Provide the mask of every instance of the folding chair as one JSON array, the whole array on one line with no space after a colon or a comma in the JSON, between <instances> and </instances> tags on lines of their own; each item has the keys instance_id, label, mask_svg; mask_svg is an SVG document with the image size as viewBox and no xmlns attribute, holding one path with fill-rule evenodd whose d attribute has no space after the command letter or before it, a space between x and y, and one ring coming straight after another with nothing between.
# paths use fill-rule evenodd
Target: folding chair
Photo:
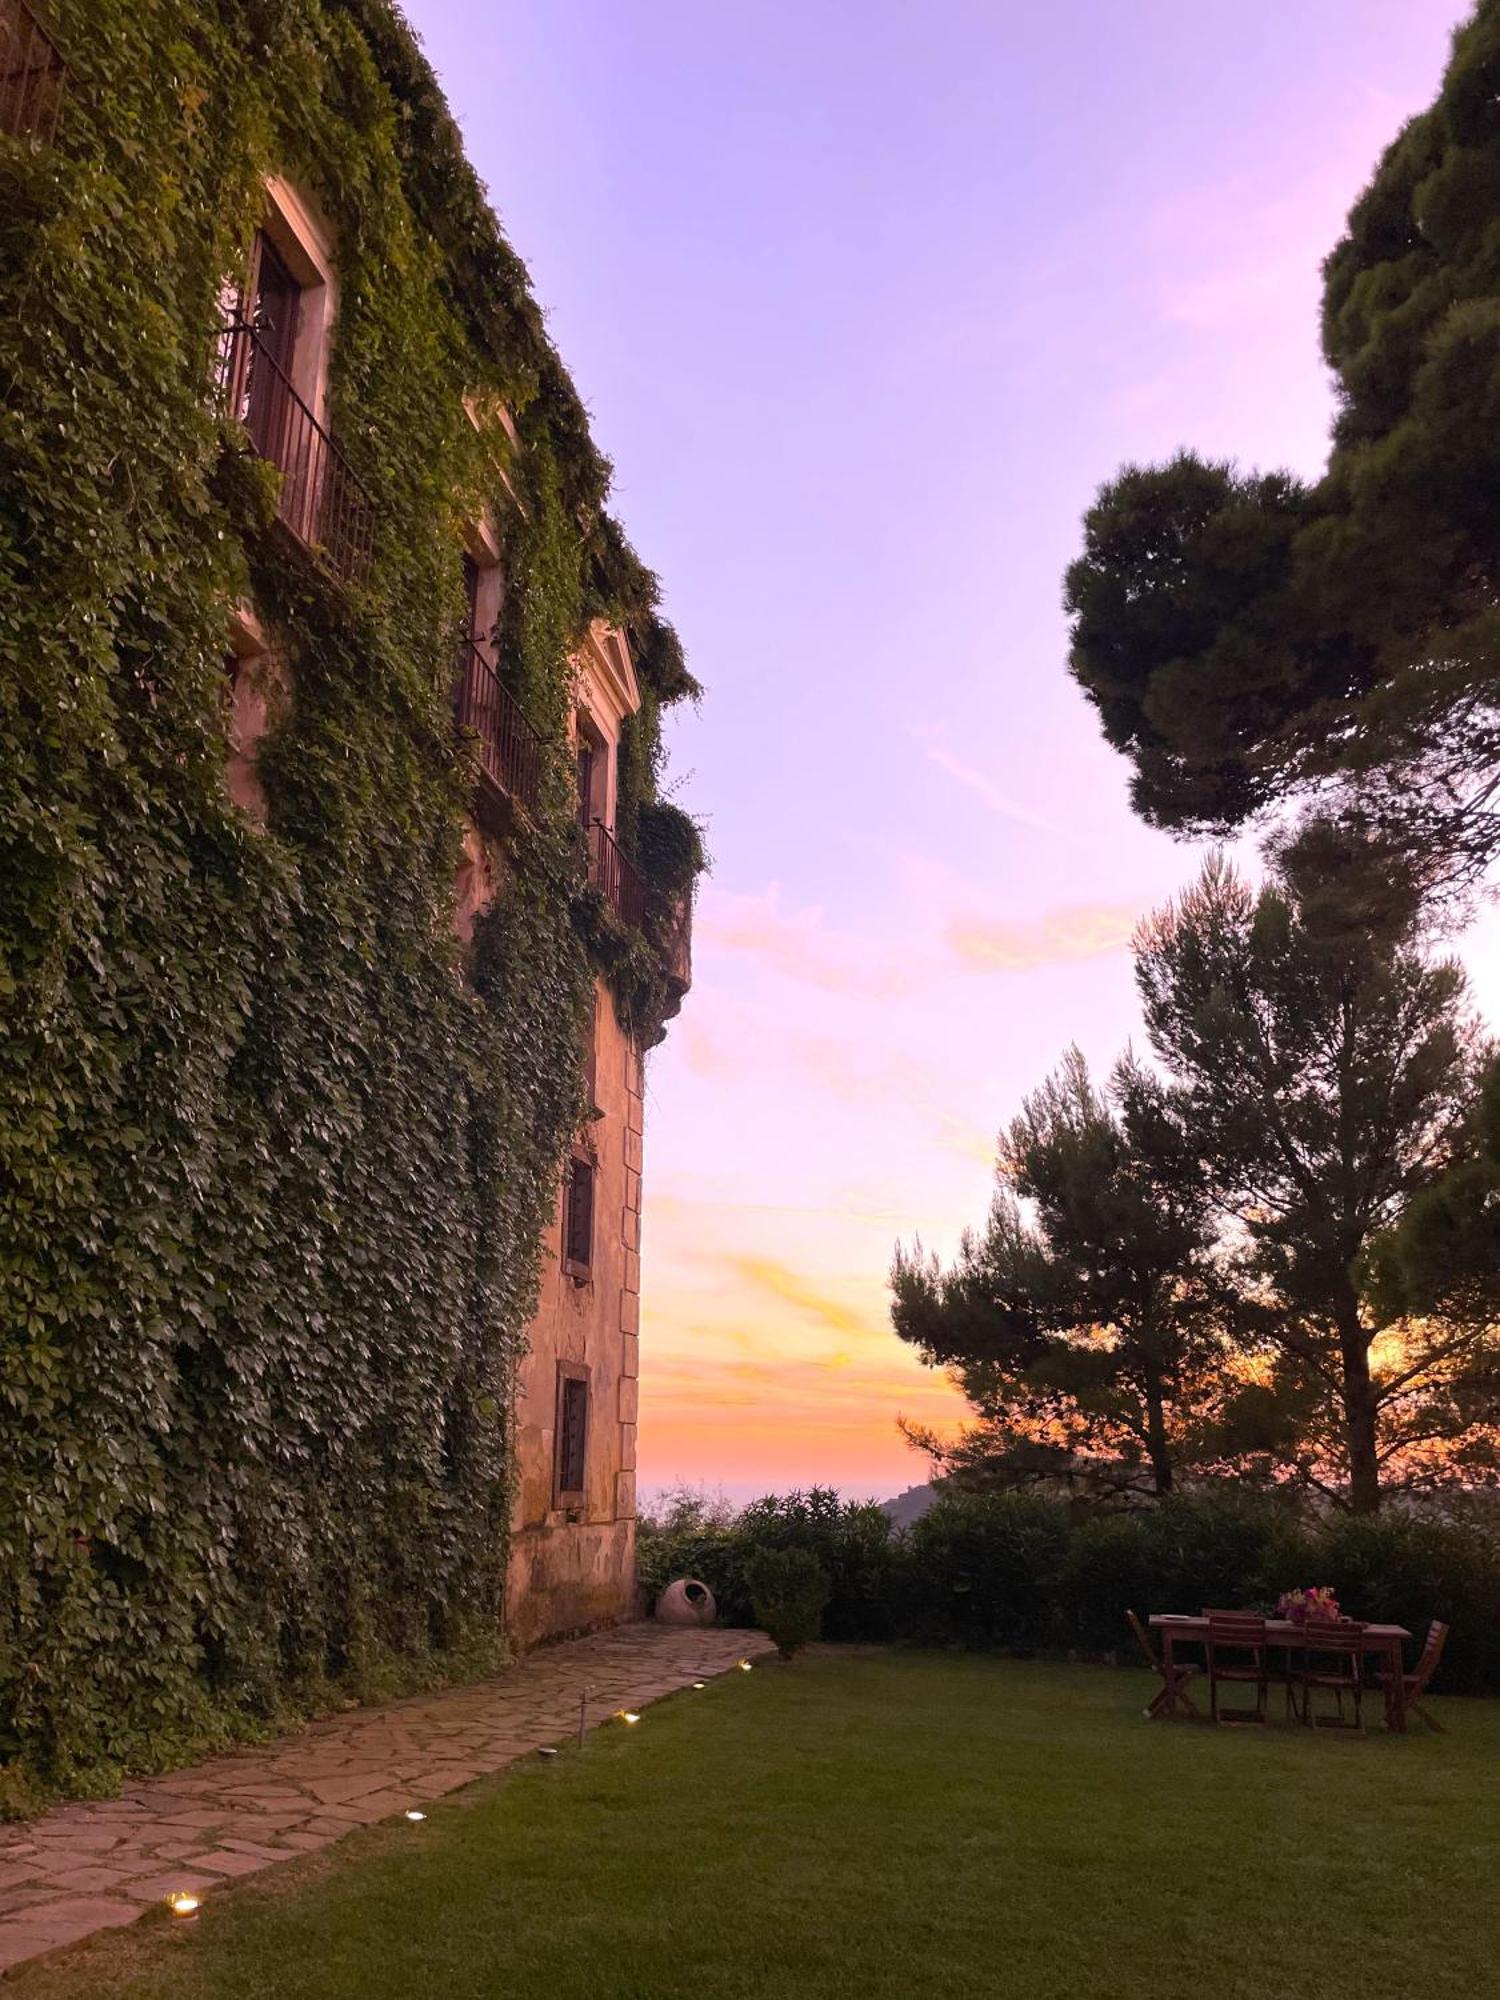
<instances>
[{"instance_id":1,"label":"folding chair","mask_svg":"<svg viewBox=\"0 0 1500 2000\"><path fill-rule=\"evenodd\" d=\"M1302 1723L1311 1727L1363 1729L1361 1704L1364 1684L1363 1653L1364 1626L1355 1620L1308 1622L1302 1630L1295 1678ZM1316 1690L1334 1693L1337 1703L1337 1718L1313 1714L1313 1695ZM1353 1722L1345 1720L1344 1694L1352 1696Z\"/></svg>"},{"instance_id":2,"label":"folding chair","mask_svg":"<svg viewBox=\"0 0 1500 2000\"><path fill-rule=\"evenodd\" d=\"M1192 1716L1199 1712L1187 1691L1187 1682L1200 1671L1196 1666L1173 1661L1170 1677L1164 1660L1153 1647L1148 1629L1133 1610L1127 1610L1126 1615L1138 1647L1146 1662L1162 1680L1162 1685L1144 1712L1146 1719L1154 1719L1169 1711L1169 1704L1175 1701L1181 1703Z\"/></svg>"},{"instance_id":3,"label":"folding chair","mask_svg":"<svg viewBox=\"0 0 1500 2000\"><path fill-rule=\"evenodd\" d=\"M1265 1724L1268 1683L1266 1621L1262 1617L1245 1614L1209 1612L1206 1645L1211 1717L1216 1722ZM1219 1689L1224 1684L1255 1687L1256 1702L1254 1710L1220 1710Z\"/></svg>"},{"instance_id":4,"label":"folding chair","mask_svg":"<svg viewBox=\"0 0 1500 2000\"><path fill-rule=\"evenodd\" d=\"M1443 1734L1443 1726L1423 1704L1421 1698L1426 1692L1440 1662L1450 1628L1448 1624L1440 1620L1432 1620L1421 1655L1413 1672L1402 1676L1404 1710L1409 1715L1416 1712L1433 1731ZM1388 1672L1382 1675L1382 1682L1388 1697L1390 1693L1390 1676Z\"/></svg>"}]
</instances>

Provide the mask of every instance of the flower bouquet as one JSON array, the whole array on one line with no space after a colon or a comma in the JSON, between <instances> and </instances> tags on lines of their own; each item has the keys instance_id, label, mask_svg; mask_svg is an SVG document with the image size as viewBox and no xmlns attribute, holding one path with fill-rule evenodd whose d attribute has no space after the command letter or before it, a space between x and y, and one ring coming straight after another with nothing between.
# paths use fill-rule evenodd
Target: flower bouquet
<instances>
[{"instance_id":1,"label":"flower bouquet","mask_svg":"<svg viewBox=\"0 0 1500 2000\"><path fill-rule=\"evenodd\" d=\"M1282 1593L1277 1602L1276 1617L1296 1624L1336 1622L1343 1616L1334 1591L1327 1587L1308 1587L1295 1589Z\"/></svg>"}]
</instances>

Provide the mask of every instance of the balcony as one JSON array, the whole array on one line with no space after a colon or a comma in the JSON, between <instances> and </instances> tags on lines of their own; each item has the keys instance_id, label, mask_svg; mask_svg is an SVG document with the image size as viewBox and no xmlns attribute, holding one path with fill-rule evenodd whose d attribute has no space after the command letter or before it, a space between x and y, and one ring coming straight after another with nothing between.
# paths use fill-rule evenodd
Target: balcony
<instances>
[{"instance_id":1,"label":"balcony","mask_svg":"<svg viewBox=\"0 0 1500 2000\"><path fill-rule=\"evenodd\" d=\"M225 327L220 343L218 378L228 412L243 425L254 453L279 469L283 476L277 505L281 520L304 545L321 555L342 582L358 585L368 573L373 538L373 508L369 495L348 464L337 444L314 416L249 323L236 318Z\"/></svg>"},{"instance_id":2,"label":"balcony","mask_svg":"<svg viewBox=\"0 0 1500 2000\"><path fill-rule=\"evenodd\" d=\"M591 884L599 888L619 918L632 928L640 928L644 914L644 887L636 869L602 821L594 817L588 828L588 879Z\"/></svg>"},{"instance_id":3,"label":"balcony","mask_svg":"<svg viewBox=\"0 0 1500 2000\"><path fill-rule=\"evenodd\" d=\"M455 708L459 726L473 732L478 742L481 807L500 808L507 802L522 804L533 816L538 810L544 750L542 738L500 679L492 664L470 639L460 643Z\"/></svg>"},{"instance_id":4,"label":"balcony","mask_svg":"<svg viewBox=\"0 0 1500 2000\"><path fill-rule=\"evenodd\" d=\"M68 71L60 53L25 0L0 0L0 133L40 145L50 144L55 136Z\"/></svg>"}]
</instances>

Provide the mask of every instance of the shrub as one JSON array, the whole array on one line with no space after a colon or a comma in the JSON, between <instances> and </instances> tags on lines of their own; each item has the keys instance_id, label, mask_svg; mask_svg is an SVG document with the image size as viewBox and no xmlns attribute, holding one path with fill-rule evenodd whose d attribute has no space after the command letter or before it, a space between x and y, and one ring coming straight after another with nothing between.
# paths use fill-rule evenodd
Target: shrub
<instances>
[{"instance_id":1,"label":"shrub","mask_svg":"<svg viewBox=\"0 0 1500 2000\"><path fill-rule=\"evenodd\" d=\"M747 1506L739 1517L738 1531L748 1549L806 1549L815 1556L829 1578L831 1594L825 1619L826 1637L836 1641L891 1638L896 1632L896 1582L900 1551L888 1518L874 1502L844 1502L833 1489L816 1487L763 1497Z\"/></svg>"},{"instance_id":2,"label":"shrub","mask_svg":"<svg viewBox=\"0 0 1500 2000\"><path fill-rule=\"evenodd\" d=\"M776 1644L782 1659L789 1659L818 1634L822 1615L831 1595L830 1579L815 1555L807 1548L755 1549L747 1556L745 1567L756 1622Z\"/></svg>"},{"instance_id":3,"label":"shrub","mask_svg":"<svg viewBox=\"0 0 1500 2000\"><path fill-rule=\"evenodd\" d=\"M1350 1614L1368 1620L1404 1624L1421 1640L1431 1619L1440 1618L1452 1627L1436 1686L1451 1691L1476 1692L1500 1686L1500 1537L1493 1511L1477 1507L1468 1510L1405 1512L1388 1511L1376 1516L1340 1517L1330 1522L1320 1539L1318 1579L1329 1582Z\"/></svg>"},{"instance_id":4,"label":"shrub","mask_svg":"<svg viewBox=\"0 0 1500 2000\"><path fill-rule=\"evenodd\" d=\"M1150 1528L1142 1514L1135 1512L1086 1520L1073 1532L1059 1577L1059 1605L1064 1633L1069 1642L1089 1652L1114 1651L1129 1643L1125 1615L1132 1608L1144 1615L1156 1606L1159 1584Z\"/></svg>"},{"instance_id":5,"label":"shrub","mask_svg":"<svg viewBox=\"0 0 1500 2000\"><path fill-rule=\"evenodd\" d=\"M913 1636L1029 1652L1043 1646L1055 1633L1057 1591L1069 1539L1068 1518L1060 1503L1030 1495L948 1493L912 1527L907 1538L910 1566L906 1611Z\"/></svg>"}]
</instances>

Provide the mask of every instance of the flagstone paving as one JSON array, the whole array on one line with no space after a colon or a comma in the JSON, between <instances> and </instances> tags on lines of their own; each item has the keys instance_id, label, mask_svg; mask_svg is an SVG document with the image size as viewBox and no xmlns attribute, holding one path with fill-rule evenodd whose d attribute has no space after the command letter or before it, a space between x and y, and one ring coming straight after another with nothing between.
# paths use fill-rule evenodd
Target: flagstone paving
<instances>
[{"instance_id":1,"label":"flagstone paving","mask_svg":"<svg viewBox=\"0 0 1500 2000\"><path fill-rule=\"evenodd\" d=\"M128 1924L176 1891L201 1893L330 1845L355 1828L400 1814L577 1733L583 1698L590 1727L771 1650L763 1634L731 1630L679 1630L642 1622L534 1651L493 1679L379 1708L351 1710L272 1743L234 1751L169 1775L132 1783L114 1800L61 1804L30 1823L0 1828L0 1977L9 1967L109 1927Z\"/></svg>"}]
</instances>

